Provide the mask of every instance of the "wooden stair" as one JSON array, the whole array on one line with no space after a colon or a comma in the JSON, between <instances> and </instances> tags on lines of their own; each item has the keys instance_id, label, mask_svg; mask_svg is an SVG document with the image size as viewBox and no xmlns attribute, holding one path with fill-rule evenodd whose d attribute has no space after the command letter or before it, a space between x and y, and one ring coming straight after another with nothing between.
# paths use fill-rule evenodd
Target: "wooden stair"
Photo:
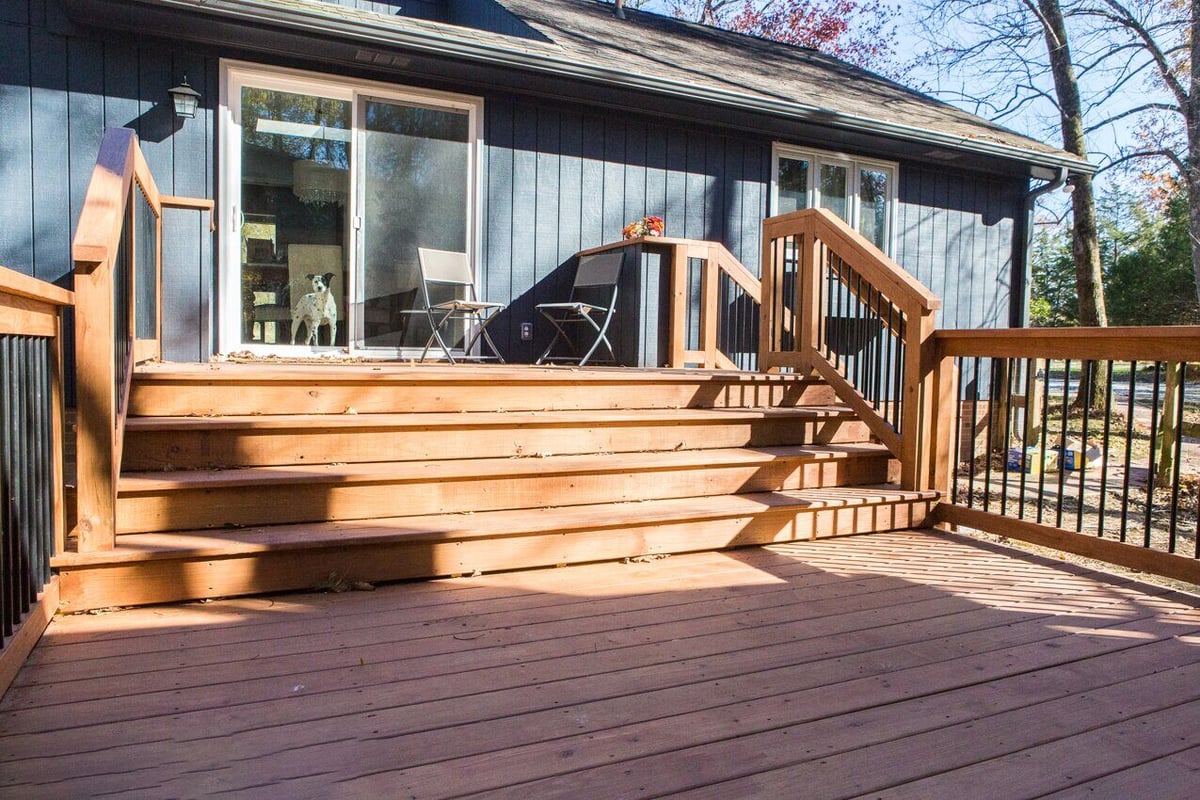
<instances>
[{"instance_id":1,"label":"wooden stair","mask_svg":"<svg viewBox=\"0 0 1200 800\"><path fill-rule=\"evenodd\" d=\"M888 486L895 462L821 382L792 376L690 371L338 364L260 364L156 365L140 370L133 383L117 509L119 537L113 552L61 554L56 560L65 610L73 610L306 588L329 582L409 579L728 547L920 526L937 496Z\"/></svg>"}]
</instances>

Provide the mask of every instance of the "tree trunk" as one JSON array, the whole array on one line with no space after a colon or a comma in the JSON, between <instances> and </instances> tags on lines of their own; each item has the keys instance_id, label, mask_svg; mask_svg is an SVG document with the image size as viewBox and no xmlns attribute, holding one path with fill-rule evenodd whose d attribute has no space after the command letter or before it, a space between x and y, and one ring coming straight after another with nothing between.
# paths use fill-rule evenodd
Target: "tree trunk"
<instances>
[{"instance_id":1,"label":"tree trunk","mask_svg":"<svg viewBox=\"0 0 1200 800\"><path fill-rule=\"evenodd\" d=\"M1200 303L1200 2L1192 0L1190 20L1190 82L1188 90L1181 105L1184 113L1187 148L1187 158L1184 177L1188 199L1192 263L1196 295Z\"/></svg>"},{"instance_id":2,"label":"tree trunk","mask_svg":"<svg viewBox=\"0 0 1200 800\"><path fill-rule=\"evenodd\" d=\"M1069 180L1074 189L1072 196L1072 250L1075 267L1079 325L1105 327L1108 323L1103 287L1097 229L1097 218L1091 175L1074 175ZM1064 149L1082 158L1088 158L1081 101L1061 7L1058 0L1038 0L1037 6L1048 52L1060 114ZM1091 380L1080 380L1080 394L1073 403L1098 408L1106 391L1103 374L1093 362L1090 366ZM1090 396L1083 396L1084 388L1091 386Z\"/></svg>"}]
</instances>

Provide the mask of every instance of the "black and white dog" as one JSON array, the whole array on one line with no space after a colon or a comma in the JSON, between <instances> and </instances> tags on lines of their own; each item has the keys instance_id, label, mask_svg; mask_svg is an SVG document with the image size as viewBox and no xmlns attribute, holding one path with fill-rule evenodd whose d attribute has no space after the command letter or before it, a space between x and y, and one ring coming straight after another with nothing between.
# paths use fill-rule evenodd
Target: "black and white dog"
<instances>
[{"instance_id":1,"label":"black and white dog","mask_svg":"<svg viewBox=\"0 0 1200 800\"><path fill-rule=\"evenodd\" d=\"M302 296L292 311L292 324L291 343L295 345L297 333L301 324L305 324L308 337L306 344L314 346L318 344L318 330L321 324L328 324L330 328L329 344L332 346L336 337L337 319L337 304L330 288L334 276L332 272L321 275L309 274L304 277L312 282L313 291Z\"/></svg>"}]
</instances>

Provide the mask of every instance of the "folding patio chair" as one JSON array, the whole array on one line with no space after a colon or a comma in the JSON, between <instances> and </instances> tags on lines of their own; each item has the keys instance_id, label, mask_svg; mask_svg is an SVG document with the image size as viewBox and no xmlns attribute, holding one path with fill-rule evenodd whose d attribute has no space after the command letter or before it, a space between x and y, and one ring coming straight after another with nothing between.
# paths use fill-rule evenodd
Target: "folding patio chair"
<instances>
[{"instance_id":1,"label":"folding patio chair","mask_svg":"<svg viewBox=\"0 0 1200 800\"><path fill-rule=\"evenodd\" d=\"M443 329L446 324L461 320L466 324L476 326L469 335L464 331L465 344L463 350L464 358L472 358L469 353L477 342L488 345L498 363L505 363L486 328L505 304L478 300L476 296L474 278L466 253L425 248L418 248L418 257L422 280L421 285L423 299L431 330L421 357L423 361L435 340L451 364L457 363L443 336ZM431 300L431 286L451 287L453 294L451 299L435 303ZM481 355L474 358L486 359L492 357Z\"/></svg>"},{"instance_id":2,"label":"folding patio chair","mask_svg":"<svg viewBox=\"0 0 1200 800\"><path fill-rule=\"evenodd\" d=\"M555 328L555 334L548 346L536 363L541 364L547 361L577 361L580 366L585 366L602 343L607 348L611 362L616 363L615 353L607 335L616 307L620 274L624 258L624 251L616 251L582 256L579 261L570 297L567 302L538 304L536 308ZM594 335L594 339L583 356L578 357L578 350L567 330L567 326L583 325L584 334ZM551 353L560 340L566 343L573 355L551 357ZM587 302L583 298L593 299L604 305Z\"/></svg>"}]
</instances>

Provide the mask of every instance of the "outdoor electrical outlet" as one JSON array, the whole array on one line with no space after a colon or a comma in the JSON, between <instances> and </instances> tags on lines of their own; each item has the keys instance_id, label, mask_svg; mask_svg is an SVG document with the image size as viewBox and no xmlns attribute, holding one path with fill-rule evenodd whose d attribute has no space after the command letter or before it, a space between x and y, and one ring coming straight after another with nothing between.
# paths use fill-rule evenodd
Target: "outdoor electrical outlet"
<instances>
[{"instance_id":1,"label":"outdoor electrical outlet","mask_svg":"<svg viewBox=\"0 0 1200 800\"><path fill-rule=\"evenodd\" d=\"M533 324L530 322L522 322L520 325L520 337L522 341L531 341L533 338Z\"/></svg>"}]
</instances>

